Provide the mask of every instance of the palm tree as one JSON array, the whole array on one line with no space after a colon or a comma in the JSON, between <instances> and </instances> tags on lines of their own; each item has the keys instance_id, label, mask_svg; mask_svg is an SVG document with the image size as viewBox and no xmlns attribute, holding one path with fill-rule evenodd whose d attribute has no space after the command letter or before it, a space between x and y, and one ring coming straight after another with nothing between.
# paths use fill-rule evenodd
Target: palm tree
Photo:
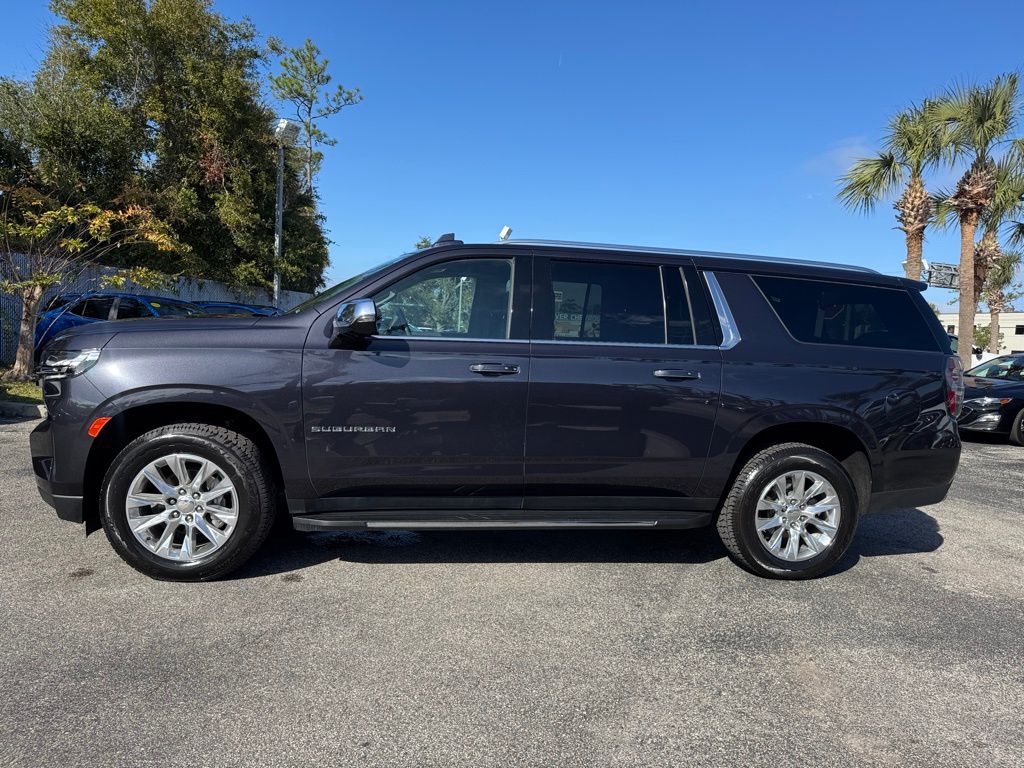
<instances>
[{"instance_id":1,"label":"palm tree","mask_svg":"<svg viewBox=\"0 0 1024 768\"><path fill-rule=\"evenodd\" d=\"M995 154L1017 123L1017 74L999 76L987 86L960 86L953 89L943 98L928 105L927 118L936 125L935 130L947 131L956 156L970 161L970 166L959 181L954 191L945 198L944 202L959 221L961 246L959 277L959 353L965 368L971 367L976 302L975 235L983 214L996 198L997 168Z\"/></svg>"},{"instance_id":2,"label":"palm tree","mask_svg":"<svg viewBox=\"0 0 1024 768\"><path fill-rule=\"evenodd\" d=\"M848 207L868 214L880 200L890 197L906 181L901 194L894 204L898 226L905 234L907 256L905 264L906 276L920 280L924 234L934 214L934 203L925 188L923 173L942 159L948 145L945 139L945 125L929 118L931 104L927 100L921 105L914 105L893 117L883 142L883 149L874 157L858 159L847 173L838 180L842 185L837 197Z\"/></svg>"},{"instance_id":3,"label":"palm tree","mask_svg":"<svg viewBox=\"0 0 1024 768\"><path fill-rule=\"evenodd\" d=\"M1017 251L1006 251L999 254L996 258L988 274L984 287L984 294L990 316L990 341L989 350L996 355L999 351L999 317L1001 312L1006 311L1008 301L1007 290L1012 284L1017 271L1021 263L1021 254ZM995 246L998 248L998 239Z\"/></svg>"}]
</instances>

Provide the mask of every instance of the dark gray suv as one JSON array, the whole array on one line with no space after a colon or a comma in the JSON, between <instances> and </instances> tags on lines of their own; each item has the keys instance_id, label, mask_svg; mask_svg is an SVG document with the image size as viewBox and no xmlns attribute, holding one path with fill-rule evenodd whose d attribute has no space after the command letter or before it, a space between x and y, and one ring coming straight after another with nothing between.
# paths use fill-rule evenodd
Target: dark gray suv
<instances>
[{"instance_id":1,"label":"dark gray suv","mask_svg":"<svg viewBox=\"0 0 1024 768\"><path fill-rule=\"evenodd\" d=\"M808 578L830 569L848 548L860 516L874 509L932 504L944 498L959 462L960 446L955 420L963 389L960 366L941 327L921 295L921 284L854 267L724 254L540 241L468 245L446 235L434 245L342 283L281 317L110 321L64 332L47 347L40 370L49 417L32 433L31 447L40 493L63 520L100 521L116 551L133 567L158 579L214 579L240 566L260 547L280 511L298 530L500 528L682 528L715 525L734 560L768 578Z\"/></svg>"}]
</instances>

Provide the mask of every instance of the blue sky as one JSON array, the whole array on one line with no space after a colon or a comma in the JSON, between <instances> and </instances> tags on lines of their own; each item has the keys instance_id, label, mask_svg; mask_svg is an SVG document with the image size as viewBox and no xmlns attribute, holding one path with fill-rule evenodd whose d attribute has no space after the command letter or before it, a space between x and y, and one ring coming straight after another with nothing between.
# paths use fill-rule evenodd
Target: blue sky
<instances>
[{"instance_id":1,"label":"blue sky","mask_svg":"<svg viewBox=\"0 0 1024 768\"><path fill-rule=\"evenodd\" d=\"M260 30L296 46L309 36L323 48L338 82L363 88L366 100L324 126L340 140L328 151L318 183L333 244L329 283L410 248L420 235L454 231L466 241L492 241L505 223L519 236L590 240L743 252L854 263L899 273L904 244L887 205L869 218L847 212L835 201L835 178L854 157L870 152L893 112L956 81L983 80L1024 65L1024 4L1013 2L906 1L827 3L791 2L478 2L263 2L216 0L215 9L233 19L248 15ZM0 32L0 73L27 77L43 55L49 16L44 1L8 2ZM957 234L929 234L924 257L936 261L957 260ZM947 171L936 181L944 185L955 177ZM932 300L944 304L947 297L930 290Z\"/></svg>"}]
</instances>

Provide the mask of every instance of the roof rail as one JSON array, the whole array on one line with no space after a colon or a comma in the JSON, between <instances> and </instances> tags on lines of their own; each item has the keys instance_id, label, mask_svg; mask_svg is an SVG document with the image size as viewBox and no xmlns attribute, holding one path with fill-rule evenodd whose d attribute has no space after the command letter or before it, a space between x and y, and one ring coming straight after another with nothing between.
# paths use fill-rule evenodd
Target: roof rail
<instances>
[{"instance_id":1,"label":"roof rail","mask_svg":"<svg viewBox=\"0 0 1024 768\"><path fill-rule=\"evenodd\" d=\"M796 266L813 266L825 268L850 270L874 274L880 274L875 270L861 266L818 261L733 253L656 247L541 239L518 239L501 240L502 244L555 247L571 249L621 251L660 255L683 256L699 256L726 259L738 259Z\"/></svg>"}]
</instances>

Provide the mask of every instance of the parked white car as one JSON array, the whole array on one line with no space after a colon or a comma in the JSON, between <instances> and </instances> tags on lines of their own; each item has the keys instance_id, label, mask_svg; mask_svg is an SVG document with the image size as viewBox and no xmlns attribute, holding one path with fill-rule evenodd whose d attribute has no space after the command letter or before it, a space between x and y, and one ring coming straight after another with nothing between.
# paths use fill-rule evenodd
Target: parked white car
<instances>
[{"instance_id":1,"label":"parked white car","mask_svg":"<svg viewBox=\"0 0 1024 768\"><path fill-rule=\"evenodd\" d=\"M982 348L974 346L972 350L972 356L973 366L979 365L990 360L997 358L999 355ZM953 352L958 352L958 337L953 334L948 334Z\"/></svg>"}]
</instances>

